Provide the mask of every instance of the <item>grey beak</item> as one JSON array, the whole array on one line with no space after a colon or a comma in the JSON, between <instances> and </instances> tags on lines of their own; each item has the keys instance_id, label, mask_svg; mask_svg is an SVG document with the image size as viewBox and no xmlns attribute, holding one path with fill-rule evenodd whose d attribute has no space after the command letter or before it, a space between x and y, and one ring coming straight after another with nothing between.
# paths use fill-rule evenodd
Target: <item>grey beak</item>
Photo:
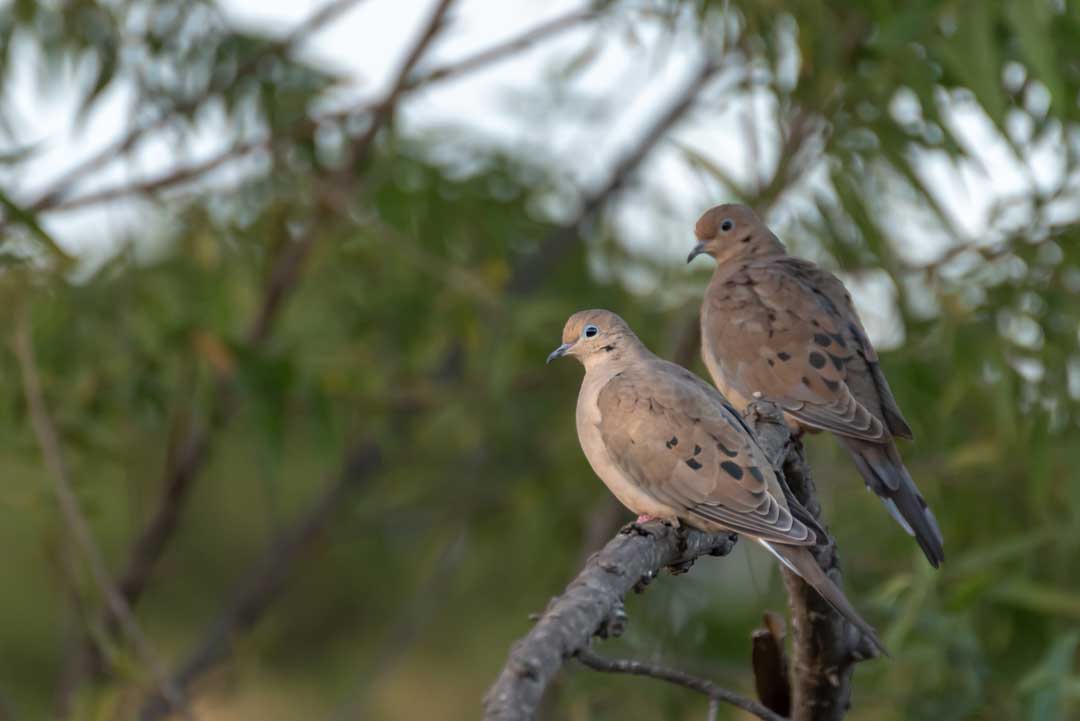
<instances>
[{"instance_id":1,"label":"grey beak","mask_svg":"<svg viewBox=\"0 0 1080 721\"><path fill-rule=\"evenodd\" d=\"M694 258L701 254L705 252L704 243L697 243L691 251L687 257L687 263L691 262Z\"/></svg>"},{"instance_id":2,"label":"grey beak","mask_svg":"<svg viewBox=\"0 0 1080 721\"><path fill-rule=\"evenodd\" d=\"M564 343L557 348L547 356L546 364L550 364L550 362L565 355L572 345L569 343Z\"/></svg>"}]
</instances>

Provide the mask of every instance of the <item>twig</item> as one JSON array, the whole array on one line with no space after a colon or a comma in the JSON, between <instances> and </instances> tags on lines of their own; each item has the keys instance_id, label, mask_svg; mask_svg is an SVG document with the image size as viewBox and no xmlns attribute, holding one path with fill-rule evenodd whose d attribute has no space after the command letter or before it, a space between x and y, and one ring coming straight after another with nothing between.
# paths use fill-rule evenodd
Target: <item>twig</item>
<instances>
[{"instance_id":1,"label":"twig","mask_svg":"<svg viewBox=\"0 0 1080 721\"><path fill-rule=\"evenodd\" d=\"M762 627L752 633L752 666L758 699L769 709L782 716L788 716L791 712L791 684L788 658L784 648L784 640L786 632L784 621L778 614L768 611L764 613Z\"/></svg>"},{"instance_id":2,"label":"twig","mask_svg":"<svg viewBox=\"0 0 1080 721\"><path fill-rule=\"evenodd\" d=\"M68 199L57 199L34 209L38 212L71 210L105 203L132 196L147 196L200 178L227 163L273 147L277 143L294 138L322 124L340 122L348 117L376 111L380 101L366 101L358 105L320 115L314 118L304 118L286 133L252 140L236 144L203 161L165 171L154 177L133 183L116 185ZM505 59L539 42L595 17L591 12L576 12L540 25L508 40L454 62L443 65L429 72L415 76L407 80L402 92L410 92L447 80L451 80Z\"/></svg>"},{"instance_id":3,"label":"twig","mask_svg":"<svg viewBox=\"0 0 1080 721\"><path fill-rule=\"evenodd\" d=\"M577 652L576 659L584 665L599 672L626 674L649 677L675 684L707 696L711 702L723 702L741 709L765 721L789 721L785 718L757 702L722 687L711 681L690 675L684 672L630 659L610 659L594 654L590 650L584 649ZM710 703L710 716L714 717L712 710L712 703Z\"/></svg>"},{"instance_id":4,"label":"twig","mask_svg":"<svg viewBox=\"0 0 1080 721\"><path fill-rule=\"evenodd\" d=\"M405 85L407 89L414 90L432 83L444 81L489 65L530 47L542 39L559 34L580 24L596 18L599 14L592 10L575 11L540 24L510 39L457 61L450 62L408 81Z\"/></svg>"},{"instance_id":5,"label":"twig","mask_svg":"<svg viewBox=\"0 0 1080 721\"><path fill-rule=\"evenodd\" d=\"M389 91L372 109L372 119L365 133L351 147L344 170L347 173L363 162L379 130L390 122L401 94L408 92L407 82L414 68L445 24L446 13L455 0L439 0L422 30L419 37L398 70Z\"/></svg>"},{"instance_id":6,"label":"twig","mask_svg":"<svg viewBox=\"0 0 1080 721\"><path fill-rule=\"evenodd\" d=\"M53 491L70 533L89 566L90 573L112 616L116 618L141 659L149 668L163 698L171 709L182 712L188 718L192 718L186 699L180 689L168 679L164 665L148 640L134 616L130 607L113 582L102 553L96 543L73 488L68 467L64 458L59 438L47 408L33 350L28 312L24 307L18 315L13 340L13 348L19 364L25 396L33 428L45 462L53 478Z\"/></svg>"},{"instance_id":7,"label":"twig","mask_svg":"<svg viewBox=\"0 0 1080 721\"><path fill-rule=\"evenodd\" d=\"M231 654L232 643L256 624L279 595L301 556L310 548L349 495L353 492L377 470L380 464L379 448L372 443L364 442L350 448L338 477L310 507L297 522L274 539L237 588L230 603L215 622L208 627L200 641L181 664L170 679L176 687L188 691L195 681ZM160 695L153 695L144 701L139 716L144 721L160 718L168 713L169 708Z\"/></svg>"},{"instance_id":8,"label":"twig","mask_svg":"<svg viewBox=\"0 0 1080 721\"><path fill-rule=\"evenodd\" d=\"M507 287L511 294L525 294L541 283L548 272L570 250L579 242L581 227L592 219L608 200L622 190L634 172L648 156L652 150L693 105L710 80L722 68L718 62L710 59L703 62L686 85L676 96L673 102L656 118L630 150L616 163L604 185L582 196L580 212L573 221L551 233L541 244L538 250L516 265Z\"/></svg>"}]
</instances>

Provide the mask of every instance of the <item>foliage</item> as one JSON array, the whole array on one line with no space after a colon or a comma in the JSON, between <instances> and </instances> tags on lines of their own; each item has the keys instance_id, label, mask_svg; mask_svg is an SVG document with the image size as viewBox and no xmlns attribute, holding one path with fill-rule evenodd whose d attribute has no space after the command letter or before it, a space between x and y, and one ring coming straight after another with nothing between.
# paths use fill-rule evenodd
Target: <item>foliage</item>
<instances>
[{"instance_id":1,"label":"foliage","mask_svg":"<svg viewBox=\"0 0 1080 721\"><path fill-rule=\"evenodd\" d=\"M1080 10L1069 2L758 3L603 3L587 39L600 43L623 30L656 31L722 57L722 70L689 118L707 129L710 115L763 97L752 129L775 147L747 171L686 135L656 150L695 179L692 188L657 187L654 163L583 219L555 211L582 205L559 160L527 146L504 148L457 127L418 131L390 122L366 156L349 161L343 149L363 137L365 112L326 115L320 102L337 87L335 74L294 59L287 43L232 28L213 3L80 0L66 4L15 2L0 12L0 81L11 83L21 41L41 50L47 73L78 67L87 109L120 83L138 93L136 128L169 126L190 140L213 106L234 142L271 138L241 179L181 178L152 187L148 229L103 264L65 261L48 223L90 183L31 198L16 180L38 150L11 139L0 196L6 228L0 328L29 316L45 391L80 500L109 562L118 573L161 497L161 478L191 429L208 424L212 450L135 614L169 667L188 653L258 555L320 492L356 439L374 438L384 464L344 505L291 573L284 593L220 668L195 686L198 717L469 718L527 620L621 521L578 450L572 419L579 369L542 364L572 310L602 305L622 313L655 351L670 357L683 345L703 275L681 268L695 214L679 217L680 235L669 239L658 222L652 247L641 251L624 213L642 199L660 209L740 197L766 210L793 249L892 293L903 342L883 355L890 382L919 440L902 451L942 524L949 561L937 574L859 486L854 469L828 437L808 440L828 517L840 543L852 599L884 631L895 658L858 667L852 719L1067 719L1080 709L1076 627L1080 614L1080 446L1075 441L1080 408L1080 231L1076 225ZM68 662L87 633L101 641L102 597L73 551L30 425L15 358L0 353L0 451L8 471L0 488L0 717L39 718L53 710ZM665 660L748 691L749 635L762 610L784 603L770 560L752 555L704 564L630 602L626 653ZM956 121L965 112L984 117L1018 169L1048 145L1059 160L1048 181L1021 177L1021 190L991 207L977 238L926 171L933 162L969 169L985 158ZM698 717L705 708L679 690L581 672L569 674L546 710L548 718ZM154 680L123 640L107 641L106 680L80 683L73 714L78 718L130 713ZM252 344L247 334L284 253L307 238L314 248L265 343ZM574 113L575 86L594 58L558 59L565 96L535 95L545 114ZM515 293L510 281L541 262L549 269L536 289ZM562 252L546 256L569 219L583 230ZM235 416L216 416L224 381L236 394ZM930 239L931 259L912 252L912 237Z\"/></svg>"}]
</instances>

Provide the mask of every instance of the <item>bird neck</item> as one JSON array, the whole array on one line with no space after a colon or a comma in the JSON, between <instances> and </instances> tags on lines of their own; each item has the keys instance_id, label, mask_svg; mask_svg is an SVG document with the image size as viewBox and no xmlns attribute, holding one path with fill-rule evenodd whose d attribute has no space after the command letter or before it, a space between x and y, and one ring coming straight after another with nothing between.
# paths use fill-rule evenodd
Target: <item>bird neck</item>
<instances>
[{"instance_id":1,"label":"bird neck","mask_svg":"<svg viewBox=\"0 0 1080 721\"><path fill-rule=\"evenodd\" d=\"M771 256L786 255L786 249L777 236L769 230L754 232L747 240L739 239L729 244L717 257L717 269L726 263L739 262Z\"/></svg>"},{"instance_id":2,"label":"bird neck","mask_svg":"<svg viewBox=\"0 0 1080 721\"><path fill-rule=\"evenodd\" d=\"M619 334L611 339L608 343L583 358L583 363L588 374L596 370L620 369L624 366L647 357L650 353L637 337L631 334Z\"/></svg>"}]
</instances>

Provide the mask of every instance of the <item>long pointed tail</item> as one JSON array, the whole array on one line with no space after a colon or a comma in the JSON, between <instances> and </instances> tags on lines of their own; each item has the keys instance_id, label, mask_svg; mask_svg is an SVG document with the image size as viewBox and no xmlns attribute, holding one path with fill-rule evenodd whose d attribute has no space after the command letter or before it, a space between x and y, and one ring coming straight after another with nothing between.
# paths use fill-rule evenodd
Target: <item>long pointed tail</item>
<instances>
[{"instance_id":1,"label":"long pointed tail","mask_svg":"<svg viewBox=\"0 0 1080 721\"><path fill-rule=\"evenodd\" d=\"M847 599L842 591L823 571L808 548L804 546L793 546L767 542L758 540L790 569L807 583L843 617L862 632L883 655L888 656L888 652L873 627L862 618Z\"/></svg>"},{"instance_id":2,"label":"long pointed tail","mask_svg":"<svg viewBox=\"0 0 1080 721\"><path fill-rule=\"evenodd\" d=\"M896 520L909 534L913 535L929 562L936 568L944 561L943 538L935 518L904 465L894 443L877 444L850 439L842 439L852 456L868 487L878 495Z\"/></svg>"}]
</instances>

